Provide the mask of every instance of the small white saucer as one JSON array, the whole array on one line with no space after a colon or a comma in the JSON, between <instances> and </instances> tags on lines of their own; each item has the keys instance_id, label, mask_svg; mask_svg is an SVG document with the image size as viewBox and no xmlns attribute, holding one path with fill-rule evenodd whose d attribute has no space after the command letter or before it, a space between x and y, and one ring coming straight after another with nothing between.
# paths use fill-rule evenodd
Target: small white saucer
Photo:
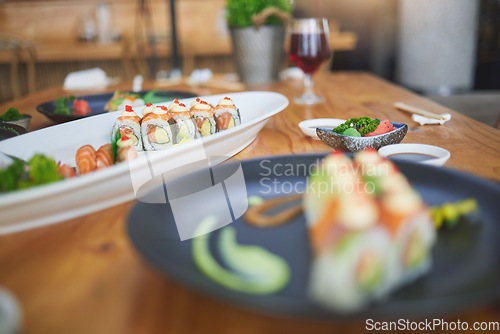
<instances>
[{"instance_id":1,"label":"small white saucer","mask_svg":"<svg viewBox=\"0 0 500 334\"><path fill-rule=\"evenodd\" d=\"M346 120L341 119L327 118L319 118L317 119L311 119L300 122L298 125L303 133L308 136L312 137L314 139L319 140L319 139L316 133L316 128L332 129L345 122Z\"/></svg>"},{"instance_id":2,"label":"small white saucer","mask_svg":"<svg viewBox=\"0 0 500 334\"><path fill-rule=\"evenodd\" d=\"M415 144L406 143L402 144L395 144L382 147L377 152L382 156L396 160L402 160L437 166L441 166L444 165L451 155L449 151L440 147L423 144Z\"/></svg>"}]
</instances>

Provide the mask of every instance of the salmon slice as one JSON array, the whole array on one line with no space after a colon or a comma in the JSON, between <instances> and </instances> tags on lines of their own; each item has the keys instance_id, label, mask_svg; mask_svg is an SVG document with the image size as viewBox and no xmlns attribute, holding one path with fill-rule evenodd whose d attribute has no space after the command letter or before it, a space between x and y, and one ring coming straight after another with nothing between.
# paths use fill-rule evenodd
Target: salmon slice
<instances>
[{"instance_id":1,"label":"salmon slice","mask_svg":"<svg viewBox=\"0 0 500 334\"><path fill-rule=\"evenodd\" d=\"M58 173L64 177L65 179L67 178L71 178L76 176L75 169L72 167L66 164L61 165L60 161L57 165L58 169Z\"/></svg>"},{"instance_id":2,"label":"salmon slice","mask_svg":"<svg viewBox=\"0 0 500 334\"><path fill-rule=\"evenodd\" d=\"M201 131L202 126L205 120L205 117L198 117L194 120L196 121L196 125L198 130Z\"/></svg>"},{"instance_id":3,"label":"salmon slice","mask_svg":"<svg viewBox=\"0 0 500 334\"><path fill-rule=\"evenodd\" d=\"M310 229L310 236L313 249L315 254L319 254L325 249L332 243L332 231L335 227L336 223L336 218L339 208L339 199L334 197L328 200L328 203L325 204L325 208L316 222Z\"/></svg>"},{"instance_id":4,"label":"salmon slice","mask_svg":"<svg viewBox=\"0 0 500 334\"><path fill-rule=\"evenodd\" d=\"M119 128L119 130L122 138L123 137L127 137L131 138L134 134L133 129L129 127L123 126Z\"/></svg>"},{"instance_id":5,"label":"salmon slice","mask_svg":"<svg viewBox=\"0 0 500 334\"><path fill-rule=\"evenodd\" d=\"M97 150L96 155L96 169L100 169L108 167L114 164L114 160L113 156L112 145L109 143L102 146Z\"/></svg>"},{"instance_id":6,"label":"salmon slice","mask_svg":"<svg viewBox=\"0 0 500 334\"><path fill-rule=\"evenodd\" d=\"M222 130L226 130L228 126L231 119L232 119L232 115L229 113L222 113L217 119L217 127L219 131Z\"/></svg>"},{"instance_id":7,"label":"salmon slice","mask_svg":"<svg viewBox=\"0 0 500 334\"><path fill-rule=\"evenodd\" d=\"M150 143L157 143L156 136L155 137L155 132L157 128L157 126L152 124L149 124L147 127L147 131L148 139Z\"/></svg>"},{"instance_id":8,"label":"salmon slice","mask_svg":"<svg viewBox=\"0 0 500 334\"><path fill-rule=\"evenodd\" d=\"M94 171L96 168L96 152L94 148L90 145L84 145L77 150L75 159L76 159L77 168L80 175L88 173Z\"/></svg>"}]
</instances>

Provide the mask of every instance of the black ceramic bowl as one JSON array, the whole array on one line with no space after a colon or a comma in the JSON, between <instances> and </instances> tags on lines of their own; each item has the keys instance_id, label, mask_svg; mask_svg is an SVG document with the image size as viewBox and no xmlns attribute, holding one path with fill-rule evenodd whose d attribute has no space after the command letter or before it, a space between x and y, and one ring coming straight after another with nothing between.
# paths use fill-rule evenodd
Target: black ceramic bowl
<instances>
[{"instance_id":1,"label":"black ceramic bowl","mask_svg":"<svg viewBox=\"0 0 500 334\"><path fill-rule=\"evenodd\" d=\"M0 122L0 126L14 124L18 126L20 126L27 130L32 117L31 115L26 114L22 114L23 118L17 120L1 121Z\"/></svg>"},{"instance_id":2,"label":"black ceramic bowl","mask_svg":"<svg viewBox=\"0 0 500 334\"><path fill-rule=\"evenodd\" d=\"M369 147L371 147L378 150L381 147L387 145L400 143L406 135L408 128L407 124L391 122L395 129L395 130L384 134L365 137L358 137L348 136L333 132L329 129L317 128L316 132L320 140L326 144L337 150L341 150L347 152L357 152Z\"/></svg>"},{"instance_id":3,"label":"black ceramic bowl","mask_svg":"<svg viewBox=\"0 0 500 334\"><path fill-rule=\"evenodd\" d=\"M23 127L19 125L15 124L5 123L0 123L0 141L6 139L10 138L27 133L27 130Z\"/></svg>"}]
</instances>

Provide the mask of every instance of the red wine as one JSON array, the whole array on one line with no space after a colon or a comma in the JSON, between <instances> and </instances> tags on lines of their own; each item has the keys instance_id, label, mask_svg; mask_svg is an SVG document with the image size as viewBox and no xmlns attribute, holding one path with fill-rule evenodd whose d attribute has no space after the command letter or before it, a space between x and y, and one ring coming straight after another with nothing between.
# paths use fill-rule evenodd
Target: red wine
<instances>
[{"instance_id":1,"label":"red wine","mask_svg":"<svg viewBox=\"0 0 500 334\"><path fill-rule=\"evenodd\" d=\"M330 51L326 34L324 33L311 33L309 34L293 33L291 35L290 59L295 62L298 67L308 74L313 74L319 67L322 63L330 58Z\"/></svg>"}]
</instances>

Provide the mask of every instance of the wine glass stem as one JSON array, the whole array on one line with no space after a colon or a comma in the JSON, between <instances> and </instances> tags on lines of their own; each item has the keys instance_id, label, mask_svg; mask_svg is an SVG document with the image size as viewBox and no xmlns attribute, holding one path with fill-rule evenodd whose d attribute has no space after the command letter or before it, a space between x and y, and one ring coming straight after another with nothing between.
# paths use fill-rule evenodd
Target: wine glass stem
<instances>
[{"instance_id":1,"label":"wine glass stem","mask_svg":"<svg viewBox=\"0 0 500 334\"><path fill-rule=\"evenodd\" d=\"M314 96L313 85L312 78L311 74L305 74L304 78L304 82L305 90L304 95L310 95Z\"/></svg>"}]
</instances>

